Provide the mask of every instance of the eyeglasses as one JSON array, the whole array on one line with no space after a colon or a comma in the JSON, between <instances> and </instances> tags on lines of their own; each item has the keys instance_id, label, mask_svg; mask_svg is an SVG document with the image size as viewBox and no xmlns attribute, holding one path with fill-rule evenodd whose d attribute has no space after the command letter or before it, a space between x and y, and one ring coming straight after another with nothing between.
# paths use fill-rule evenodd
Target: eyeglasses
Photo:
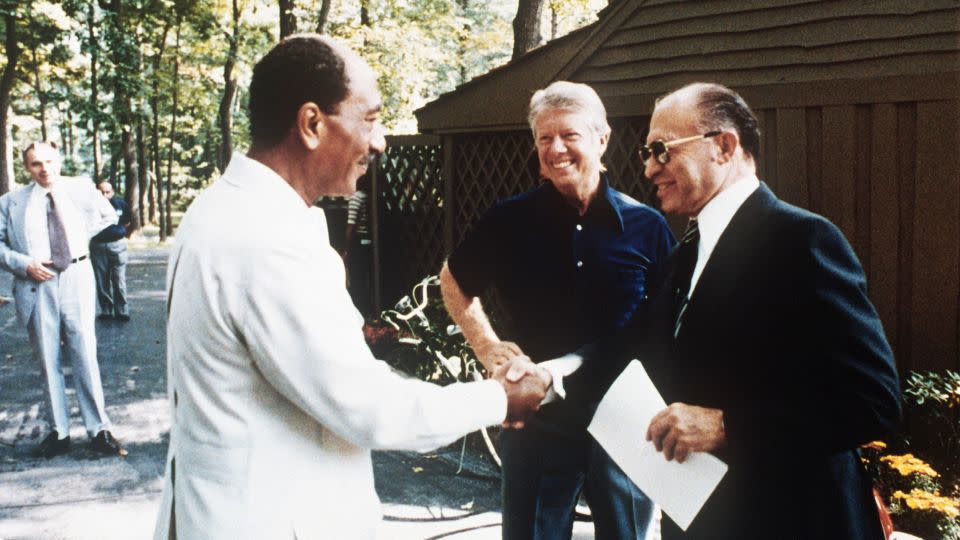
<instances>
[{"instance_id":1,"label":"eyeglasses","mask_svg":"<svg viewBox=\"0 0 960 540\"><path fill-rule=\"evenodd\" d=\"M650 145L642 145L639 149L639 154L643 163L646 163L652 156L661 164L666 164L670 161L669 148L682 144L699 140L706 139L720 135L723 131L717 130L705 133L673 140L669 141L657 140L653 141Z\"/></svg>"}]
</instances>

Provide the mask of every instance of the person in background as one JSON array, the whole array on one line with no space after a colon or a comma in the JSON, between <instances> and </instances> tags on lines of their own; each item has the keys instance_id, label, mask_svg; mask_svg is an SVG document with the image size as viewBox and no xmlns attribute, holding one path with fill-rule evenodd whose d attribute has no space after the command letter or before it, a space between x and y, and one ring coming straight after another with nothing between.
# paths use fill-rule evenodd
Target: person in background
<instances>
[{"instance_id":1,"label":"person in background","mask_svg":"<svg viewBox=\"0 0 960 540\"><path fill-rule=\"evenodd\" d=\"M345 236L345 249L342 255L347 272L347 285L354 303L360 312L367 317L374 311L373 298L373 250L370 226L371 200L371 188L369 175L364 175L358 182L357 190L349 199Z\"/></svg>"},{"instance_id":2,"label":"person in background","mask_svg":"<svg viewBox=\"0 0 960 540\"><path fill-rule=\"evenodd\" d=\"M23 163L33 182L23 188L0 196L0 267L14 275L13 291L18 319L26 327L36 360L41 366L47 390L47 419L52 429L36 449L37 455L49 458L68 452L70 447L69 409L62 366L64 357L69 359L81 415L93 450L103 454L127 455L111 432L111 425L106 413L97 356L95 329L95 288L93 272L88 255L89 238L117 222L116 213L88 179L61 177L61 156L54 142L33 142L23 150Z\"/></svg>"},{"instance_id":3,"label":"person in background","mask_svg":"<svg viewBox=\"0 0 960 540\"><path fill-rule=\"evenodd\" d=\"M119 222L108 227L92 238L90 245L90 252L96 280L101 319L115 319L126 322L130 320L126 288L126 266L128 261L127 238L132 220L132 216L128 205L122 198L115 196L113 187L109 182L105 181L98 184L97 189L109 201L117 216Z\"/></svg>"}]
</instances>

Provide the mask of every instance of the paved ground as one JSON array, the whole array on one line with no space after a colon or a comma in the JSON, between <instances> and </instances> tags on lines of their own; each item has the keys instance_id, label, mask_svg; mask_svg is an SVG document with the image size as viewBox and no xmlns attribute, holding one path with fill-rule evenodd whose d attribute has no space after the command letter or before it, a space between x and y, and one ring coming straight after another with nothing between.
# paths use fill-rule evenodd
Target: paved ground
<instances>
[{"instance_id":1,"label":"paved ground","mask_svg":"<svg viewBox=\"0 0 960 540\"><path fill-rule=\"evenodd\" d=\"M30 452L46 433L39 412L43 391L39 368L32 359L25 330L16 323L13 304L0 302L0 539L128 540L150 537L158 505L169 426L164 361L164 284L166 249L133 250L128 275L133 320L128 323L98 321L99 356L108 413L115 425L114 432L130 452L126 458L100 458L87 448L87 440L74 402L71 435L75 445L70 453L47 461L32 457ZM377 485L385 516L380 535L385 539L492 539L500 537L499 482L495 470L470 444L464 472L457 473L460 445L427 455L403 452L377 452L374 457ZM574 539L594 538L590 523L576 523ZM0 297L10 297L10 275L0 271Z\"/></svg>"}]
</instances>

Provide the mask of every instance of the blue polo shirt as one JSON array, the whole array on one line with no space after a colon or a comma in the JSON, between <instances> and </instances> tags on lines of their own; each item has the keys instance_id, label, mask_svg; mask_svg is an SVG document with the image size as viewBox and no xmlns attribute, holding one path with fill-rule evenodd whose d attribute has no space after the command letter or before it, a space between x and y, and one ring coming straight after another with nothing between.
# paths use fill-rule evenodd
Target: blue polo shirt
<instances>
[{"instance_id":1,"label":"blue polo shirt","mask_svg":"<svg viewBox=\"0 0 960 540\"><path fill-rule=\"evenodd\" d=\"M653 266L663 259L674 245L675 240L663 217L655 210L610 187L603 177L597 196L582 216L567 202L549 181L530 191L498 203L482 217L450 256L448 262L451 273L467 296L479 296L490 288L496 288L504 313L496 312L501 339L515 342L536 362L556 357L603 338L626 324L644 297L646 280Z\"/></svg>"}]
</instances>

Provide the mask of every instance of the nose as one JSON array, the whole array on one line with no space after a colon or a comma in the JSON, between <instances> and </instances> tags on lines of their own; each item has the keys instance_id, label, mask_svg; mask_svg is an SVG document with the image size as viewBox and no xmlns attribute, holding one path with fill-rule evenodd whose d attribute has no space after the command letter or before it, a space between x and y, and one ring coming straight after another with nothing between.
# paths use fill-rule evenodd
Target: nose
<instances>
[{"instance_id":1,"label":"nose","mask_svg":"<svg viewBox=\"0 0 960 540\"><path fill-rule=\"evenodd\" d=\"M565 151L566 147L562 137L557 136L552 139L549 148L552 151L560 153Z\"/></svg>"},{"instance_id":2,"label":"nose","mask_svg":"<svg viewBox=\"0 0 960 540\"><path fill-rule=\"evenodd\" d=\"M382 125L378 121L373 129L370 144L371 153L382 154L385 150L386 145L385 136L385 131Z\"/></svg>"},{"instance_id":3,"label":"nose","mask_svg":"<svg viewBox=\"0 0 960 540\"><path fill-rule=\"evenodd\" d=\"M651 156L644 164L644 174L647 179L652 181L657 174L662 170L663 166L657 159Z\"/></svg>"}]
</instances>

